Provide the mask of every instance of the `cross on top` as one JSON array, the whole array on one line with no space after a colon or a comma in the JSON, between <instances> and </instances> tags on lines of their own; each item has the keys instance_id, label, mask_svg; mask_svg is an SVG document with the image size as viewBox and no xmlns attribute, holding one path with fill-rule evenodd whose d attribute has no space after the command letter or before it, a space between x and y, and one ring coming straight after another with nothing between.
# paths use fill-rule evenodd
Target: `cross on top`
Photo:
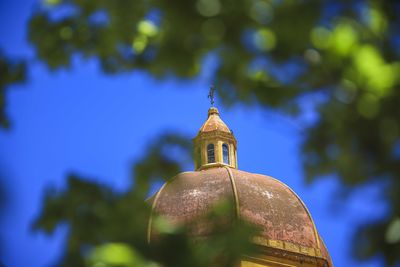
<instances>
[{"instance_id":1,"label":"cross on top","mask_svg":"<svg viewBox=\"0 0 400 267\"><path fill-rule=\"evenodd\" d=\"M210 100L211 106L214 106L214 100L215 86L213 85L211 85L209 92L208 97Z\"/></svg>"}]
</instances>

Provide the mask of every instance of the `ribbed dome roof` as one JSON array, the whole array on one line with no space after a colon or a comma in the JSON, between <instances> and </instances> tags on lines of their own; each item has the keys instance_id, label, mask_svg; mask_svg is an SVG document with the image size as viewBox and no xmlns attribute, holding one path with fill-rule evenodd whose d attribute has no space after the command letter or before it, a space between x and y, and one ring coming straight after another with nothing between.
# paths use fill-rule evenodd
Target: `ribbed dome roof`
<instances>
[{"instance_id":1,"label":"ribbed dome roof","mask_svg":"<svg viewBox=\"0 0 400 267\"><path fill-rule=\"evenodd\" d=\"M240 218L261 228L261 233L253 240L256 244L299 257L304 257L315 261L322 262L323 266L333 266L328 253L316 229L313 221L306 207L296 194L286 185L272 177L250 173L227 167L206 169L202 171L188 172L179 174L165 184L151 200L154 213L162 215L173 224L180 225L196 221L191 231L194 236L203 237L212 234L209 225L204 221L195 219L208 213L216 202L225 199L231 199L235 205L237 214ZM155 237L154 229L150 218L149 227L149 240Z\"/></svg>"},{"instance_id":2,"label":"ribbed dome roof","mask_svg":"<svg viewBox=\"0 0 400 267\"><path fill-rule=\"evenodd\" d=\"M199 132L203 132L220 131L228 133L230 133L230 130L226 124L220 118L218 109L214 107L213 107L209 109L208 114L208 118L204 123L200 129Z\"/></svg>"}]
</instances>

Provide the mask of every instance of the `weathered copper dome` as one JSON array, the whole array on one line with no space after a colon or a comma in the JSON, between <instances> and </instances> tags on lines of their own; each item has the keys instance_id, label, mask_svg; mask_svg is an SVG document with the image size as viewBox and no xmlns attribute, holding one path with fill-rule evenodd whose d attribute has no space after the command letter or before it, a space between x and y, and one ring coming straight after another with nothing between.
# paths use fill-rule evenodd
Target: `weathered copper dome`
<instances>
[{"instance_id":1,"label":"weathered copper dome","mask_svg":"<svg viewBox=\"0 0 400 267\"><path fill-rule=\"evenodd\" d=\"M212 230L207 221L199 219L211 211L215 204L223 200L229 200L235 206L235 213L232 218L238 217L260 228L261 232L253 239L255 244L259 245L263 252L258 258L244 259L240 266L316 266L333 267L332 262L325 246L306 207L299 197L286 185L272 177L240 171L234 167L238 165L207 163L207 157L211 153L203 153L201 166L212 166L206 168L202 168L198 171L181 173L166 182L162 188L150 199L152 206L152 214L156 213L162 215L171 223L177 225L191 225L191 234L196 237L206 237L212 234ZM209 141L216 145L226 143L225 137L221 135L222 141L215 137L220 135L217 134L203 141L198 143L199 149L207 149ZM152 216L149 221L148 236L149 242L158 235L154 230ZM226 127L215 127L214 131L224 131L230 128ZM230 152L236 154L236 144L229 147L235 150ZM213 118L216 122L220 120L217 112L213 113L219 118ZM216 150L222 155L218 157L223 157L222 150Z\"/></svg>"},{"instance_id":2,"label":"weathered copper dome","mask_svg":"<svg viewBox=\"0 0 400 267\"><path fill-rule=\"evenodd\" d=\"M266 248L271 248L270 253L278 255L285 250L287 257L297 260L314 264L313 266L333 266L328 253L316 229L310 214L301 200L290 188L281 182L271 177L258 174L254 174L226 167L212 168L201 171L181 173L170 180L161 188L152 200L153 211L162 215L172 223L180 225L192 222L211 211L214 204L225 199L231 199L235 204L237 213L239 217L261 228L260 235L253 239L255 243ZM207 236L212 233L207 224L200 223L191 228L193 236ZM152 225L149 225L149 240L153 238Z\"/></svg>"}]
</instances>

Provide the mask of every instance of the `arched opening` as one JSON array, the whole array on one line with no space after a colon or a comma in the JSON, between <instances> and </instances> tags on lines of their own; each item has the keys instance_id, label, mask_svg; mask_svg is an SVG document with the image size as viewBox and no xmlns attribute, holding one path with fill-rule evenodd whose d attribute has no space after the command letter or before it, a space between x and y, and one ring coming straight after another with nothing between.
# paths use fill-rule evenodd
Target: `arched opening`
<instances>
[{"instance_id":1,"label":"arched opening","mask_svg":"<svg viewBox=\"0 0 400 267\"><path fill-rule=\"evenodd\" d=\"M208 163L214 163L215 161L215 157L214 144L208 144L207 149L207 157Z\"/></svg>"},{"instance_id":2,"label":"arched opening","mask_svg":"<svg viewBox=\"0 0 400 267\"><path fill-rule=\"evenodd\" d=\"M223 144L222 146L223 156L223 163L228 164L230 164L229 153L229 148L227 144Z\"/></svg>"}]
</instances>

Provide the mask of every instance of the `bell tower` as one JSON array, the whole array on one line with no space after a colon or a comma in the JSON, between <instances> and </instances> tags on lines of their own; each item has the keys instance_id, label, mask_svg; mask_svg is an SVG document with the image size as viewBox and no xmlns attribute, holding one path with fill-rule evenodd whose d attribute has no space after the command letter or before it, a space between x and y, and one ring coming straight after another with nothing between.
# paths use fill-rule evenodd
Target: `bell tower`
<instances>
[{"instance_id":1,"label":"bell tower","mask_svg":"<svg viewBox=\"0 0 400 267\"><path fill-rule=\"evenodd\" d=\"M218 109L212 106L208 111L208 117L200 129L197 135L193 140L194 141L195 165L195 170L202 170L208 168L226 166L237 169L237 142L232 132L224 122L220 118Z\"/></svg>"}]
</instances>

